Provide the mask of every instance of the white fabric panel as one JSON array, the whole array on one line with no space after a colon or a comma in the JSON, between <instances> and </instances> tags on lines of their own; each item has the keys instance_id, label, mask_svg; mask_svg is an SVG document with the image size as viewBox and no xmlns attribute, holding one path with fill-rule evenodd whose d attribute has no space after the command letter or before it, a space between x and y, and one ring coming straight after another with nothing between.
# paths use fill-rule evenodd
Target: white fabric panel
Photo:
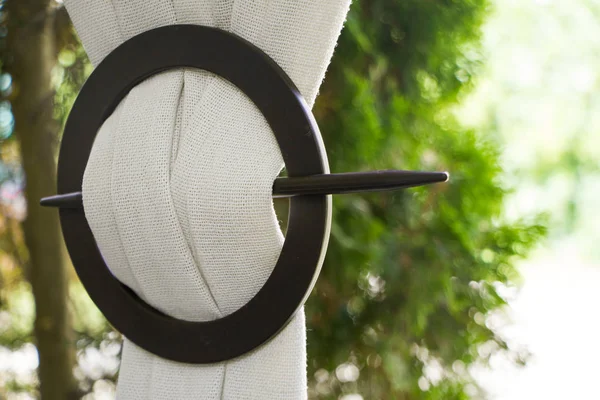
<instances>
[{"instance_id":1,"label":"white fabric panel","mask_svg":"<svg viewBox=\"0 0 600 400\"><path fill-rule=\"evenodd\" d=\"M279 148L263 116L246 96L229 83L207 72L187 69L169 71L150 78L133 89L99 131L84 177L83 189L85 212L101 251L113 273L151 305L175 317L197 321L215 319L230 314L249 301L266 281L278 258L283 241L271 199L272 184L283 165ZM309 104L314 102L348 9L348 0L64 0L92 63L96 64L124 40L149 29L169 24L188 23L220 27L242 36L268 53L292 78ZM117 393L118 399L306 399L305 315L301 311L275 339L249 354L232 361L208 365L189 365L161 359L125 340Z\"/></svg>"}]
</instances>

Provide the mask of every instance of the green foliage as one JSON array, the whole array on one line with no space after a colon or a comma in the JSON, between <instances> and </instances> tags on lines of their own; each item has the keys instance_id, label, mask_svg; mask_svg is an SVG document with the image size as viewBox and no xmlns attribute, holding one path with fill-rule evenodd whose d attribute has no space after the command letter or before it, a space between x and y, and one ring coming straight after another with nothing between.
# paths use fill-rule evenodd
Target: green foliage
<instances>
[{"instance_id":1,"label":"green foliage","mask_svg":"<svg viewBox=\"0 0 600 400\"><path fill-rule=\"evenodd\" d=\"M486 0L422 1L371 0L354 3L315 109L326 143L333 172L379 168L450 170L451 183L400 192L335 198L331 242L322 275L307 305L308 324L309 374L312 398L336 399L343 393L359 393L367 399L464 399L479 392L467 368L498 350L508 350L505 341L486 325L486 315L506 304L498 289L514 283L518 276L513 264L533 247L545 231L539 220L506 222L501 215L507 191L502 184L498 145L458 126L450 110L470 84L481 62L477 48L479 28L488 6ZM360 377L347 377L348 364L359 368ZM478 351L484 343L489 352Z\"/></svg>"}]
</instances>

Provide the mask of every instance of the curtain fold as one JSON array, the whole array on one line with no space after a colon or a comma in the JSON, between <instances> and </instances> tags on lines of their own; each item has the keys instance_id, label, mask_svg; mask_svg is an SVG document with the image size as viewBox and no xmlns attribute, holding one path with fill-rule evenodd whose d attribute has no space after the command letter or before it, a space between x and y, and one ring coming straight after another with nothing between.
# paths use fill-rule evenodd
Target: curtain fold
<instances>
[{"instance_id":1,"label":"curtain fold","mask_svg":"<svg viewBox=\"0 0 600 400\"><path fill-rule=\"evenodd\" d=\"M221 318L240 308L258 292L275 266L284 239L272 205L271 187L283 164L278 145L263 116L243 93L226 81L207 72L190 69L171 70L149 78L133 89L99 130L87 167L83 184L84 210L101 252L114 275L155 308L178 318L199 321ZM66 6L92 63L96 65L116 46L139 33L160 26L176 24L196 24L223 28L248 40L270 55L288 74L312 107L349 7L350 0L65 0ZM182 364L159 358L125 340L117 392L118 399L306 399L306 347L304 314L302 310L279 335L261 348L232 361L207 365Z\"/></svg>"}]
</instances>

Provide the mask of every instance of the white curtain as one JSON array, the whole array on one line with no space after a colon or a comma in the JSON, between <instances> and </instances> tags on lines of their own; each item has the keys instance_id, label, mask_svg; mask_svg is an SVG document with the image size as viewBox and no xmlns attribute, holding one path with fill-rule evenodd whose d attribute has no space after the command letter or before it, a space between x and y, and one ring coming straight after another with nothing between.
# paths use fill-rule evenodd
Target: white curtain
<instances>
[{"instance_id":1,"label":"white curtain","mask_svg":"<svg viewBox=\"0 0 600 400\"><path fill-rule=\"evenodd\" d=\"M283 240L271 199L272 183L284 165L277 143L265 120L250 100L231 84L207 72L181 68L156 75L134 88L100 129L85 174L83 188L85 213L102 253L113 273L147 302L168 315L195 321L210 320L228 315L249 301L266 281L277 260ZM294 81L309 105L313 104L350 4L348 0L64 0L68 10L92 63L96 65L114 48L132 36L156 27L175 24L196 24L217 27L242 36L270 55ZM231 361L208 365L189 365L161 359L125 341L117 392L118 399L306 399L306 352L304 314L302 310L274 340L247 355Z\"/></svg>"}]
</instances>

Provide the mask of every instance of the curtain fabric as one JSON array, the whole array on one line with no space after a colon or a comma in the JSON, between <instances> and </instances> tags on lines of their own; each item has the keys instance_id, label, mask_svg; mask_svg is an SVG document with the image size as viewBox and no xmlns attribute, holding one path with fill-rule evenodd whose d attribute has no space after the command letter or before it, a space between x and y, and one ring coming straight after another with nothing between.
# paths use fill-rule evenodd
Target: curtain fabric
<instances>
[{"instance_id":1,"label":"curtain fabric","mask_svg":"<svg viewBox=\"0 0 600 400\"><path fill-rule=\"evenodd\" d=\"M274 267L284 240L272 205L271 187L283 164L278 145L266 121L250 100L231 84L207 72L187 68L164 72L141 83L127 95L98 133L83 180L84 210L101 252L114 275L155 308L175 317L195 321L219 319L241 307L257 293ZM91 62L96 65L114 48L132 36L161 25L196 24L221 28L247 39L271 56L291 77L309 105L313 104L349 7L349 0L64 0ZM125 340L117 392L118 399L306 399L306 353L304 314L302 310L278 336L257 350L232 361L207 365L190 365L162 359Z\"/></svg>"}]
</instances>

